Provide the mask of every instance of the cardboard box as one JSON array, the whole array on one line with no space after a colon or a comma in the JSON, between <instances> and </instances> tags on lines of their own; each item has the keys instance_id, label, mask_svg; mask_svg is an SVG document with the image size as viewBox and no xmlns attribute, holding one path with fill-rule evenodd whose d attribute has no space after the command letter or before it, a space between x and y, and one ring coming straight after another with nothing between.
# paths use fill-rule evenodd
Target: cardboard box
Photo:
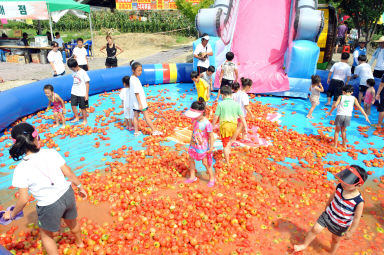
<instances>
[{"instance_id":1,"label":"cardboard box","mask_svg":"<svg viewBox=\"0 0 384 255\"><path fill-rule=\"evenodd\" d=\"M40 63L40 55L37 53L33 53L35 54L31 54L32 62L33 63Z\"/></svg>"},{"instance_id":2,"label":"cardboard box","mask_svg":"<svg viewBox=\"0 0 384 255\"><path fill-rule=\"evenodd\" d=\"M21 37L22 35L22 30L15 30L14 33L14 37Z\"/></svg>"},{"instance_id":3,"label":"cardboard box","mask_svg":"<svg viewBox=\"0 0 384 255\"><path fill-rule=\"evenodd\" d=\"M14 63L21 63L25 64L26 62L25 58L24 56L16 55L8 55L7 58L7 62Z\"/></svg>"}]
</instances>

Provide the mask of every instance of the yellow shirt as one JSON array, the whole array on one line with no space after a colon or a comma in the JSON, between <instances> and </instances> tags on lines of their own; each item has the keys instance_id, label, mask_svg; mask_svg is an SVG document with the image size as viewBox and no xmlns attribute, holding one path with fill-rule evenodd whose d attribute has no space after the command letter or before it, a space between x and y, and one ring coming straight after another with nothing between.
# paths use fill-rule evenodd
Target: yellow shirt
<instances>
[{"instance_id":1,"label":"yellow shirt","mask_svg":"<svg viewBox=\"0 0 384 255\"><path fill-rule=\"evenodd\" d=\"M202 97L206 102L209 100L209 86L207 82L201 78L200 77L199 82L195 83L196 89L197 89L198 97L198 98Z\"/></svg>"}]
</instances>

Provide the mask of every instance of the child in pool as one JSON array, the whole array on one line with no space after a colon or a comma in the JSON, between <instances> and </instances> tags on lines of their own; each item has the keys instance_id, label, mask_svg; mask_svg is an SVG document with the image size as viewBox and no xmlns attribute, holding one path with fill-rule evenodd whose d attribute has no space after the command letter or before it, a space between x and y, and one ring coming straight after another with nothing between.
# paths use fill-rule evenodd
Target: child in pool
<instances>
[{"instance_id":1,"label":"child in pool","mask_svg":"<svg viewBox=\"0 0 384 255\"><path fill-rule=\"evenodd\" d=\"M4 220L12 219L24 209L28 202L29 192L37 199L36 210L42 243L48 255L59 254L56 243L54 239L54 232L59 232L62 217L75 238L75 242L78 247L84 247L81 235L80 225L77 221L77 209L74 191L72 185L77 188L81 197L86 198L87 194L81 183L62 157L55 149L41 149L37 130L31 125L27 123L21 123L12 128L11 135L14 142L9 151L10 155L14 160L19 162L13 173L12 186L18 188L19 196L13 211L7 211L3 216Z\"/></svg>"},{"instance_id":2,"label":"child in pool","mask_svg":"<svg viewBox=\"0 0 384 255\"><path fill-rule=\"evenodd\" d=\"M373 79L369 79L367 80L367 84L369 87L366 91L366 93L364 99L364 109L368 116L371 114L371 107L375 102L376 92L374 87L375 85L375 80Z\"/></svg>"},{"instance_id":3,"label":"child in pool","mask_svg":"<svg viewBox=\"0 0 384 255\"><path fill-rule=\"evenodd\" d=\"M134 115L132 107L130 104L130 87L129 83L130 79L130 76L124 76L122 80L124 86L125 87L121 89L120 94L119 96L122 101L122 105L124 110L124 126L128 127L129 131L135 130L134 129L132 120Z\"/></svg>"},{"instance_id":4,"label":"child in pool","mask_svg":"<svg viewBox=\"0 0 384 255\"><path fill-rule=\"evenodd\" d=\"M350 125L350 121L352 117L353 108L355 106L361 111L365 118L368 123L370 123L367 115L364 110L360 105L357 100L353 95L353 86L349 85L345 85L343 89L343 95L339 96L335 104L333 104L331 110L326 116L330 116L334 109L337 107L337 113L335 121L336 126L334 136L334 146L337 147L338 143L339 132L341 131L342 137L342 146L346 148L346 128Z\"/></svg>"},{"instance_id":5,"label":"child in pool","mask_svg":"<svg viewBox=\"0 0 384 255\"><path fill-rule=\"evenodd\" d=\"M312 114L317 105L321 104L320 103L320 93L325 91L321 83L321 79L320 76L316 75L312 75L311 79L312 81L312 83L309 90L311 93L309 99L311 103L311 107L306 117L311 119L313 118Z\"/></svg>"},{"instance_id":6,"label":"child in pool","mask_svg":"<svg viewBox=\"0 0 384 255\"><path fill-rule=\"evenodd\" d=\"M209 177L208 187L214 187L215 181L212 169L212 153L214 140L212 124L209 121L205 116L206 106L204 99L200 96L199 101L192 102L191 108L184 114L189 118L193 119L193 131L191 139L190 146L188 151L189 155L190 169L190 177L184 183L192 183L198 180L195 174L196 170L195 165L195 161L201 161L207 170Z\"/></svg>"},{"instance_id":7,"label":"child in pool","mask_svg":"<svg viewBox=\"0 0 384 255\"><path fill-rule=\"evenodd\" d=\"M236 139L239 133L241 132L242 126L237 124L240 117L241 124L242 123L246 133L248 133L248 129L246 123L243 112L239 104L232 99L232 88L225 85L220 88L221 94L224 100L218 104L212 124L214 128L216 124L220 118L220 134L224 149L224 154L226 163L230 165L229 157L231 150L231 145Z\"/></svg>"},{"instance_id":8,"label":"child in pool","mask_svg":"<svg viewBox=\"0 0 384 255\"><path fill-rule=\"evenodd\" d=\"M133 62L131 66L132 70L132 75L129 80L130 88L130 100L134 113L134 117L133 122L135 131L134 135L137 136L141 134L139 130L139 117L140 113L143 113L145 121L152 131L152 135L162 135L163 133L155 128L147 112L148 108L147 102L144 90L142 85L138 77L142 74L143 69L141 64L137 62Z\"/></svg>"},{"instance_id":9,"label":"child in pool","mask_svg":"<svg viewBox=\"0 0 384 255\"><path fill-rule=\"evenodd\" d=\"M58 127L60 123L60 119L64 127L66 123L65 114L66 113L65 104L62 98L56 93L54 93L54 89L52 85L48 84L44 86L44 92L48 99L49 100L47 110L48 111L53 103L52 108L54 114L55 122L56 122L54 126L54 127Z\"/></svg>"},{"instance_id":10,"label":"child in pool","mask_svg":"<svg viewBox=\"0 0 384 255\"><path fill-rule=\"evenodd\" d=\"M359 189L369 177L364 169L356 165L351 165L350 167L338 173L336 177L340 182L337 186L335 192L329 199L326 206L325 211L321 214L316 223L308 233L303 244L299 245L294 245L294 252L304 251L309 245L324 228L326 228L332 233L331 254L335 254L340 244L342 237L346 239L351 239L352 235L357 230L362 214L364 206L364 201Z\"/></svg>"},{"instance_id":11,"label":"child in pool","mask_svg":"<svg viewBox=\"0 0 384 255\"><path fill-rule=\"evenodd\" d=\"M191 71L191 78L195 85L197 91L197 95L198 99L201 97L203 98L205 102L209 101L210 97L210 95L209 84L202 78L200 76L198 73L198 72L193 71L192 73Z\"/></svg>"},{"instance_id":12,"label":"child in pool","mask_svg":"<svg viewBox=\"0 0 384 255\"><path fill-rule=\"evenodd\" d=\"M209 84L210 88L211 95L212 95L213 87L213 74L215 71L215 67L211 65L211 66L208 67L207 71L204 72L200 74L200 77L203 79Z\"/></svg>"},{"instance_id":13,"label":"child in pool","mask_svg":"<svg viewBox=\"0 0 384 255\"><path fill-rule=\"evenodd\" d=\"M234 82L232 87L235 92L236 89L236 91L232 96L232 97L234 101L239 103L241 107L241 109L244 115L245 119L248 113L253 119L254 116L251 111L249 107L249 98L248 93L251 89L253 82L251 79L247 79L243 77L240 79L242 84L242 88L240 91L240 87L239 83L235 82ZM243 140L248 140L247 134L244 127L242 123L239 118L238 122L241 127L242 135Z\"/></svg>"}]
</instances>

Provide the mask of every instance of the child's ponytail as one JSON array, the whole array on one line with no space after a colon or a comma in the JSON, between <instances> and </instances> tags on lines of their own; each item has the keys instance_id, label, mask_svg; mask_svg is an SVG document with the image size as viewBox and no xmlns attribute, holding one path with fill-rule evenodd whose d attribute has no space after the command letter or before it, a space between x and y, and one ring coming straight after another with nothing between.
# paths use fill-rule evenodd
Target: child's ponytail
<instances>
[{"instance_id":1,"label":"child's ponytail","mask_svg":"<svg viewBox=\"0 0 384 255\"><path fill-rule=\"evenodd\" d=\"M11 135L14 141L14 143L11 147L9 151L10 155L13 159L13 160L18 161L22 159L23 155L24 155L28 152L32 152L35 153L39 151L40 150L36 145L34 141L35 138L31 135L34 131L35 130L33 126L27 123L21 123L17 125L12 129Z\"/></svg>"},{"instance_id":2,"label":"child's ponytail","mask_svg":"<svg viewBox=\"0 0 384 255\"><path fill-rule=\"evenodd\" d=\"M206 103L204 99L205 98L199 97L198 101L193 102L191 106L191 110L192 109L200 111L204 111L206 107Z\"/></svg>"},{"instance_id":3,"label":"child's ponytail","mask_svg":"<svg viewBox=\"0 0 384 255\"><path fill-rule=\"evenodd\" d=\"M247 87L247 86L251 87L253 83L253 82L252 80L247 78L241 77L240 82L241 80L242 87Z\"/></svg>"}]
</instances>

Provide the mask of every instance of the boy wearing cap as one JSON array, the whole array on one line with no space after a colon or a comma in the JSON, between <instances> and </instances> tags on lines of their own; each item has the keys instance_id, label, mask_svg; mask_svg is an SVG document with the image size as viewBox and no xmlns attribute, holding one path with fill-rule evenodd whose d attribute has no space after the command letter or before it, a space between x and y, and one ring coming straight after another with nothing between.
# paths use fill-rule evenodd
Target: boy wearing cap
<instances>
[{"instance_id":1,"label":"boy wearing cap","mask_svg":"<svg viewBox=\"0 0 384 255\"><path fill-rule=\"evenodd\" d=\"M209 37L207 34L203 34L201 41L201 43L197 45L193 53L194 57L198 59L197 67L197 71L199 75L207 70L209 66L209 56L213 56L213 52L211 47L209 43Z\"/></svg>"},{"instance_id":2,"label":"boy wearing cap","mask_svg":"<svg viewBox=\"0 0 384 255\"><path fill-rule=\"evenodd\" d=\"M364 206L364 201L359 189L364 183L367 180L368 176L366 172L363 168L356 165L351 165L350 167L340 172L335 177L341 182L337 185L335 193L328 200L325 210L318 219L316 223L308 233L303 244L299 245L294 245L294 252L304 251L308 246L325 227L332 233L331 254L335 254L340 244L341 238L350 239L358 227L362 214Z\"/></svg>"},{"instance_id":3,"label":"boy wearing cap","mask_svg":"<svg viewBox=\"0 0 384 255\"><path fill-rule=\"evenodd\" d=\"M235 102L232 98L232 88L228 86L221 86L220 90L223 97L223 101L218 104L212 124L214 128L219 118L220 120L220 134L224 149L224 154L226 163L229 164L230 163L229 158L232 143L235 141L238 135L242 131L242 126L238 124L240 118L245 130L245 134L248 133L247 127L243 112L239 103Z\"/></svg>"},{"instance_id":4,"label":"boy wearing cap","mask_svg":"<svg viewBox=\"0 0 384 255\"><path fill-rule=\"evenodd\" d=\"M337 113L335 121L336 129L335 127L334 142L334 146L337 147L338 143L339 132L341 131L342 137L342 146L346 148L346 128L350 125L350 121L352 117L353 108L355 106L361 111L365 118L368 123L370 123L367 115L364 110L360 105L357 100L353 95L353 85L348 85L343 87L343 95L339 96L336 102L332 107L330 111L326 116L330 116L335 108L337 107Z\"/></svg>"},{"instance_id":5,"label":"boy wearing cap","mask_svg":"<svg viewBox=\"0 0 384 255\"><path fill-rule=\"evenodd\" d=\"M384 74L384 36L381 36L379 40L373 42L379 43L377 44L380 46L376 50L372 56L370 63L369 61L370 66L372 66L375 60L377 60L376 63L373 74L375 78L382 78Z\"/></svg>"},{"instance_id":6,"label":"boy wearing cap","mask_svg":"<svg viewBox=\"0 0 384 255\"><path fill-rule=\"evenodd\" d=\"M354 74L355 70L355 69L359 64L358 57L362 55L365 55L366 57L366 40L364 38L360 38L359 41L359 46L355 48L354 52L353 53L353 64L351 69L351 73Z\"/></svg>"}]
</instances>

